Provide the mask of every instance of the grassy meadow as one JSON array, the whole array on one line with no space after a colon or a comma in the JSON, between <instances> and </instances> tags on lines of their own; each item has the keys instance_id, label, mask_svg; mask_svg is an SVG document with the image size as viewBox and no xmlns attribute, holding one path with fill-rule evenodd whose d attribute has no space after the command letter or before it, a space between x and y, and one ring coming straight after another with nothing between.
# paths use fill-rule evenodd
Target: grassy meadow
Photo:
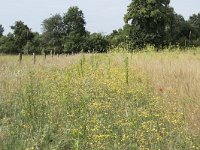
<instances>
[{"instance_id":1,"label":"grassy meadow","mask_svg":"<svg viewBox=\"0 0 200 150\"><path fill-rule=\"evenodd\" d=\"M24 56L20 65L18 56L0 56L0 149L5 150L89 150L128 150L130 149L145 150L149 149L154 150L161 149L165 150L180 149L187 150L191 149L196 150L200 149L200 53L194 52L144 52L140 53L121 53L91 54L62 55L51 57L37 56L35 65L34 66L32 56Z\"/></svg>"}]
</instances>

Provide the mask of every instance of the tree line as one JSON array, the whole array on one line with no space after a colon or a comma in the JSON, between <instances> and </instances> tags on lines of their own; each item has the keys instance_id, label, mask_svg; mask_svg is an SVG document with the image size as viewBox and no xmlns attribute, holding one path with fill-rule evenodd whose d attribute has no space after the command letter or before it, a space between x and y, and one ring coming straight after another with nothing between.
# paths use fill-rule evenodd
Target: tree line
<instances>
[{"instance_id":1,"label":"tree line","mask_svg":"<svg viewBox=\"0 0 200 150\"><path fill-rule=\"evenodd\" d=\"M14 25L10 28L14 31L3 36L4 28L0 24L0 53L5 53L12 54L21 53L28 54L33 52L38 54L45 53L53 53L57 54L66 53L77 53L81 51L88 52L94 51L99 52L105 52L109 49L114 48L120 48L127 49L131 51L136 50L140 50L150 44L160 50L166 47L177 46L183 47L196 46L200 46L200 13L194 14L186 21L183 16L176 13L170 5L170 0L133 0L128 7L127 12L124 16L125 25L121 29L115 30L109 35L104 35L100 33L91 33L85 29L86 23L83 12L76 6L70 7L64 15L56 14L51 16L42 22L42 35L36 32L32 32L30 28L22 21L16 21Z\"/></svg>"}]
</instances>

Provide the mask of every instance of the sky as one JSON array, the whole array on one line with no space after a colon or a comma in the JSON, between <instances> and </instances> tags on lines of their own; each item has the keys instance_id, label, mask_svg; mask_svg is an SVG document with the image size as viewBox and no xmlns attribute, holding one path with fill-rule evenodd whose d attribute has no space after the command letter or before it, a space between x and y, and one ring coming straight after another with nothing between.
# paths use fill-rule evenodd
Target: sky
<instances>
[{"instance_id":1,"label":"sky","mask_svg":"<svg viewBox=\"0 0 200 150\"><path fill-rule=\"evenodd\" d=\"M127 8L131 1L132 0L0 0L0 24L2 24L5 30L4 34L11 32L10 25L14 25L15 21L22 21L32 29L32 31L42 33L42 27L41 25L43 20L50 17L52 15L58 13L62 15L67 12L68 8L71 6L78 6L83 12L85 17L86 23L86 29L91 32L100 32L104 34L110 34L114 29L118 29L124 26L123 17L126 12ZM179 14L183 15L185 19L188 19L190 15L200 12L200 0L171 0L171 6L174 7L175 11Z\"/></svg>"}]
</instances>

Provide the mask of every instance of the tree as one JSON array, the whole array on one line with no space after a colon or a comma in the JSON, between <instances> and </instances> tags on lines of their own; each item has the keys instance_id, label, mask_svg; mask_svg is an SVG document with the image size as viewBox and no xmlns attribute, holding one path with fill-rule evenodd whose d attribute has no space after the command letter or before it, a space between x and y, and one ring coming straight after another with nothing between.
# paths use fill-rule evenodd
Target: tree
<instances>
[{"instance_id":1,"label":"tree","mask_svg":"<svg viewBox=\"0 0 200 150\"><path fill-rule=\"evenodd\" d=\"M128 23L123 29L113 30L113 31L108 37L108 38L110 45L111 48L117 48L115 47L119 48L123 48L123 49L127 48L128 42L129 44L130 39L128 39L128 35L129 35L127 31L128 31L127 28L128 25L129 27Z\"/></svg>"},{"instance_id":2,"label":"tree","mask_svg":"<svg viewBox=\"0 0 200 150\"><path fill-rule=\"evenodd\" d=\"M109 43L105 36L104 36L100 33L92 33L94 34L90 34L88 37L87 47L88 45L87 49L90 51L96 50L94 51L98 52L106 52L108 48L109 44Z\"/></svg>"},{"instance_id":3,"label":"tree","mask_svg":"<svg viewBox=\"0 0 200 150\"><path fill-rule=\"evenodd\" d=\"M34 37L31 41L27 41L29 42L24 46L23 50L25 54L32 53L41 54L42 52L42 47L41 43L42 45L41 36L39 33L35 32L33 32Z\"/></svg>"},{"instance_id":4,"label":"tree","mask_svg":"<svg viewBox=\"0 0 200 150\"><path fill-rule=\"evenodd\" d=\"M166 35L167 39L167 43L170 45L175 45L179 44L180 46L180 41L182 46L182 43L181 41L184 41L186 39L182 32L183 30L183 26L184 26L186 22L183 16L179 15L175 13L174 13L172 17L170 17L170 20L168 25L166 29L166 33L167 33Z\"/></svg>"},{"instance_id":5,"label":"tree","mask_svg":"<svg viewBox=\"0 0 200 150\"><path fill-rule=\"evenodd\" d=\"M200 46L200 13L196 14L194 14L189 18L188 22L189 24L193 30L192 32L191 30L191 41L194 46Z\"/></svg>"},{"instance_id":6,"label":"tree","mask_svg":"<svg viewBox=\"0 0 200 150\"><path fill-rule=\"evenodd\" d=\"M53 49L54 49L54 53L60 53L63 49L63 36L65 35L65 31L62 16L58 14L56 14L49 18L44 20L42 24L43 28L43 43L47 43L45 45L46 49L52 50Z\"/></svg>"},{"instance_id":7,"label":"tree","mask_svg":"<svg viewBox=\"0 0 200 150\"><path fill-rule=\"evenodd\" d=\"M66 53L70 53L74 52L72 53L77 53L84 49L84 44L86 41L86 37L84 36L80 36L80 34L74 32L70 32L70 34L69 32L65 38L64 46L64 50Z\"/></svg>"},{"instance_id":8,"label":"tree","mask_svg":"<svg viewBox=\"0 0 200 150\"><path fill-rule=\"evenodd\" d=\"M194 14L190 17L188 21L192 27L196 29L196 31L198 34L199 37L200 35L200 13L196 14L198 15Z\"/></svg>"},{"instance_id":9,"label":"tree","mask_svg":"<svg viewBox=\"0 0 200 150\"><path fill-rule=\"evenodd\" d=\"M2 25L0 23L0 37L3 35L4 29Z\"/></svg>"},{"instance_id":10,"label":"tree","mask_svg":"<svg viewBox=\"0 0 200 150\"><path fill-rule=\"evenodd\" d=\"M16 46L15 48L15 43L13 34L10 33L6 36L4 36L0 37L0 53L9 53L10 54L17 53Z\"/></svg>"},{"instance_id":11,"label":"tree","mask_svg":"<svg viewBox=\"0 0 200 150\"><path fill-rule=\"evenodd\" d=\"M167 26L166 31L167 34L166 35L168 44L174 45L178 45L182 47L184 47L191 46L194 39L195 40L198 36L198 32L196 28L192 25L190 21L186 21L183 16L179 15L175 13L174 13L172 17L170 19L169 25Z\"/></svg>"},{"instance_id":12,"label":"tree","mask_svg":"<svg viewBox=\"0 0 200 150\"><path fill-rule=\"evenodd\" d=\"M11 29L14 30L14 37L15 45L18 51L18 52L22 52L23 48L28 42L32 40L34 36L33 34L27 25L23 24L25 23L21 21L16 21L14 26L11 26Z\"/></svg>"},{"instance_id":13,"label":"tree","mask_svg":"<svg viewBox=\"0 0 200 150\"><path fill-rule=\"evenodd\" d=\"M173 13L173 9L169 7L170 0L132 0L131 4L128 7L127 13L124 18L125 23L129 23L130 22L132 26L132 36L130 37L134 37L135 43L139 45L136 46L142 47L146 44L150 44L154 45L158 48L164 44L165 38L165 30L167 23L168 25L170 15Z\"/></svg>"},{"instance_id":14,"label":"tree","mask_svg":"<svg viewBox=\"0 0 200 150\"><path fill-rule=\"evenodd\" d=\"M69 33L73 32L80 35L80 36L84 36L86 33L85 27L86 23L85 21L83 12L76 6L72 7L70 7L67 12L66 14L65 12L63 19L67 33L69 34Z\"/></svg>"},{"instance_id":15,"label":"tree","mask_svg":"<svg viewBox=\"0 0 200 150\"><path fill-rule=\"evenodd\" d=\"M66 34L65 39L65 52L69 53L74 52L80 52L84 47L84 43L86 39L86 37L85 39L87 33L85 27L85 25L86 23L84 19L84 15L82 11L76 6L74 7L70 7L67 12L67 13L64 14L63 20L65 27Z\"/></svg>"}]
</instances>

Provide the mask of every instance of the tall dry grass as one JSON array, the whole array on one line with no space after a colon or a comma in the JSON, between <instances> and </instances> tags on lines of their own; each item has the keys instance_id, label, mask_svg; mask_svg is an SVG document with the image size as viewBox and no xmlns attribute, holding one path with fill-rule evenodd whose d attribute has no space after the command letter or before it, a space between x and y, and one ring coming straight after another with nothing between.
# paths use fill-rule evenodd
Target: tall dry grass
<instances>
[{"instance_id":1,"label":"tall dry grass","mask_svg":"<svg viewBox=\"0 0 200 150\"><path fill-rule=\"evenodd\" d=\"M132 66L131 67L137 72L143 72L147 74L156 91L163 97L164 105L166 105L166 109L170 108L170 105L173 103L177 105L181 108L185 109L186 115L186 120L188 124L188 127L194 135L200 135L200 55L191 53L172 53L166 52L168 53L144 53L133 55L131 62Z\"/></svg>"},{"instance_id":2,"label":"tall dry grass","mask_svg":"<svg viewBox=\"0 0 200 150\"><path fill-rule=\"evenodd\" d=\"M45 61L44 56L37 56L35 66L31 56L24 56L21 65L18 61L18 57L14 56L0 56L0 122L0 142L2 142L0 149L67 149L141 149L199 149L199 137L194 137L199 135L199 100L200 96L199 87L200 79L199 74L200 58L199 54L195 55L188 53L153 53L138 53L134 54L126 53L92 54L82 54L70 56L54 56L53 60L49 55Z\"/></svg>"}]
</instances>

